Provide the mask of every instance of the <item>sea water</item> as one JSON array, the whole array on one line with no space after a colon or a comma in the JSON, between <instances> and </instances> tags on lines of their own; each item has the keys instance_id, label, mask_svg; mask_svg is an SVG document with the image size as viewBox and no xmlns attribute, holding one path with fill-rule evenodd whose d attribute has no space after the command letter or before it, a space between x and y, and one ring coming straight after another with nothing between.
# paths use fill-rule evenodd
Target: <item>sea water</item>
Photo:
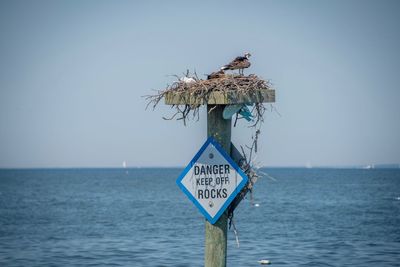
<instances>
[{"instance_id":1,"label":"sea water","mask_svg":"<svg viewBox=\"0 0 400 267\"><path fill-rule=\"evenodd\" d=\"M204 217L180 190L174 181L183 169L138 168L134 169L47 169L25 170L0 170L0 266L202 266L204 261ZM259 266L258 260L265 259L270 260L273 266L400 266L400 170L356 169L283 169L263 169L270 176L260 178L255 187L253 201L244 200L235 211L234 220L239 236L239 248L232 229L228 231L228 266Z\"/></svg>"}]
</instances>

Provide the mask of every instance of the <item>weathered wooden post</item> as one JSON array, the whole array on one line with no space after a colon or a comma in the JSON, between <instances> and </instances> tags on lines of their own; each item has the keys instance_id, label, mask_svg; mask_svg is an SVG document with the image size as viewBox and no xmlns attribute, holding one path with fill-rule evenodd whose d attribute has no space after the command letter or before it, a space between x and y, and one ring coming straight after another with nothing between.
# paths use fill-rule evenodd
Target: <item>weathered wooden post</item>
<instances>
[{"instance_id":1,"label":"weathered wooden post","mask_svg":"<svg viewBox=\"0 0 400 267\"><path fill-rule=\"evenodd\" d=\"M188 91L170 91L165 94L165 103L169 105L196 105L203 104L207 105L207 136L212 137L220 144L222 148L227 154L232 156L231 145L231 119L223 119L223 112L226 105L243 104L251 105L255 103L271 102L275 102L275 91L268 89L256 89L249 91L240 93L236 90L229 90L213 91L208 94L206 100L203 98L198 98ZM225 267L227 260L227 232L228 212L226 209L214 224L205 219L205 267ZM244 196L246 192L236 197L241 199L235 199L232 204L237 205Z\"/></svg>"},{"instance_id":2,"label":"weathered wooden post","mask_svg":"<svg viewBox=\"0 0 400 267\"><path fill-rule=\"evenodd\" d=\"M226 266L227 254L227 219L228 221L227 210L224 213L214 225L206 220L205 223L205 267ZM217 140L225 151L230 155L231 133L231 119L223 119L223 112L225 105L207 105L207 135L208 137L212 136Z\"/></svg>"}]
</instances>

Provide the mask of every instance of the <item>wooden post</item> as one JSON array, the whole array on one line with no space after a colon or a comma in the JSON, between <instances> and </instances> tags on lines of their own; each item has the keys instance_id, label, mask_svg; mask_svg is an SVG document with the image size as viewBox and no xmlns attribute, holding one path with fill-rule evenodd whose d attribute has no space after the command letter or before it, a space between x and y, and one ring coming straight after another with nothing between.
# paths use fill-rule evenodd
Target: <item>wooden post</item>
<instances>
[{"instance_id":1,"label":"wooden post","mask_svg":"<svg viewBox=\"0 0 400 267\"><path fill-rule=\"evenodd\" d=\"M225 267L227 260L227 223L228 219L227 212L226 210L214 225L205 220L205 267ZM207 105L207 137L211 136L215 138L226 152L230 155L231 133L231 119L227 120L223 119L223 115L222 115L225 105Z\"/></svg>"},{"instance_id":2,"label":"wooden post","mask_svg":"<svg viewBox=\"0 0 400 267\"><path fill-rule=\"evenodd\" d=\"M226 105L235 104L249 104L267 102L275 102L275 91L268 89L259 89L254 92L248 93L238 92L237 90L223 91L224 92L217 91L211 92L208 97L207 102L203 99L199 99L189 91L170 91L165 96L165 103L168 105L198 105L207 104L207 137L213 136L226 152L231 156L231 119L227 120L223 119L223 111ZM205 267L226 267L227 259L227 225L228 217L226 210L214 225L205 220ZM237 151L236 154L241 155Z\"/></svg>"}]
</instances>

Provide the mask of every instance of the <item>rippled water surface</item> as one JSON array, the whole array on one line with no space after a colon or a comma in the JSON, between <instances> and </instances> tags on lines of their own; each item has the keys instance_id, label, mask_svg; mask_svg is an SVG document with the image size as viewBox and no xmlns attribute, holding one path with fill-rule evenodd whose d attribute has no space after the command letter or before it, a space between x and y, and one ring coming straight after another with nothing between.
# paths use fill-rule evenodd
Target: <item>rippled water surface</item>
<instances>
[{"instance_id":1,"label":"rippled water surface","mask_svg":"<svg viewBox=\"0 0 400 267\"><path fill-rule=\"evenodd\" d=\"M182 169L131 169L127 171L119 169L61 169L57 170L0 170L0 266L202 266L204 249L204 218L174 183ZM264 171L276 179L262 178L256 185L254 195L258 207L253 206L247 200L240 204L235 214L235 223L239 233L240 245L238 249L232 230L228 234L228 266L259 266L258 259L269 259L274 266L400 266L400 170L290 169L268 169Z\"/></svg>"}]
</instances>

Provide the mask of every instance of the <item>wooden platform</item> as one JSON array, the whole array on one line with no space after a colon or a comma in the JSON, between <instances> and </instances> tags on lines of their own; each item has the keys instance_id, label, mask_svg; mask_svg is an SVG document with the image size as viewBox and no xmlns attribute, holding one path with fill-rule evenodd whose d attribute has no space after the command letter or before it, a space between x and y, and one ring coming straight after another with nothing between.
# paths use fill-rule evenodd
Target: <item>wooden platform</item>
<instances>
[{"instance_id":1,"label":"wooden platform","mask_svg":"<svg viewBox=\"0 0 400 267\"><path fill-rule=\"evenodd\" d=\"M208 104L215 105L238 104L269 103L275 102L275 90L268 90L263 89L254 91L250 93L239 93L235 90L223 92L217 91L211 92L208 98L207 104L203 99L199 99L199 98L192 95L187 91L172 92L168 92L165 96L165 104L170 105L183 105L187 104L192 105L197 105Z\"/></svg>"}]
</instances>

